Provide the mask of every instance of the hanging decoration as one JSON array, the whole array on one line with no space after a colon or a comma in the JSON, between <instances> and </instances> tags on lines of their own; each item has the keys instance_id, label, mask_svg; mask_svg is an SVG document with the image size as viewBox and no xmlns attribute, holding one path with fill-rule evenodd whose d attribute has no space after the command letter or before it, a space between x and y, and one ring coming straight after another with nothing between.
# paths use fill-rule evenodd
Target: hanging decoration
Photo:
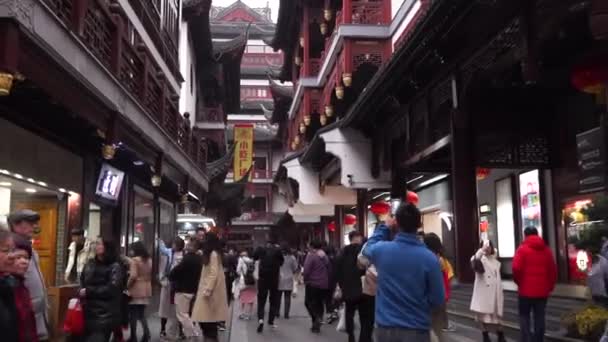
<instances>
[{"instance_id":1,"label":"hanging decoration","mask_svg":"<svg viewBox=\"0 0 608 342\"><path fill-rule=\"evenodd\" d=\"M357 218L356 215L352 214L346 214L344 218L344 225L350 226L354 226L357 222Z\"/></svg>"},{"instance_id":2,"label":"hanging decoration","mask_svg":"<svg viewBox=\"0 0 608 342\"><path fill-rule=\"evenodd\" d=\"M492 171L488 168L482 168L480 167L476 169L476 177L478 181L481 180L485 179L490 173Z\"/></svg>"},{"instance_id":3,"label":"hanging decoration","mask_svg":"<svg viewBox=\"0 0 608 342\"><path fill-rule=\"evenodd\" d=\"M391 210L391 206L388 202L384 201L379 201L372 203L370 207L370 210L373 214L378 216L385 215L389 214Z\"/></svg>"},{"instance_id":4,"label":"hanging decoration","mask_svg":"<svg viewBox=\"0 0 608 342\"><path fill-rule=\"evenodd\" d=\"M406 198L407 203L410 203L416 206L418 206L419 202L419 198L417 194L415 192L411 191L407 191Z\"/></svg>"},{"instance_id":5,"label":"hanging decoration","mask_svg":"<svg viewBox=\"0 0 608 342\"><path fill-rule=\"evenodd\" d=\"M0 74L0 96L9 96L13 85L14 76L10 73L3 72L1 73Z\"/></svg>"},{"instance_id":6,"label":"hanging decoration","mask_svg":"<svg viewBox=\"0 0 608 342\"><path fill-rule=\"evenodd\" d=\"M344 86L349 87L352 85L353 78L352 77L352 73L343 73L342 78L344 85Z\"/></svg>"},{"instance_id":7,"label":"hanging decoration","mask_svg":"<svg viewBox=\"0 0 608 342\"><path fill-rule=\"evenodd\" d=\"M116 145L112 144L104 144L102 147L102 157L106 160L110 160L114 158L116 151Z\"/></svg>"},{"instance_id":8,"label":"hanging decoration","mask_svg":"<svg viewBox=\"0 0 608 342\"><path fill-rule=\"evenodd\" d=\"M327 8L325 9L324 10L324 19L329 22L333 17L333 11L331 9Z\"/></svg>"},{"instance_id":9,"label":"hanging decoration","mask_svg":"<svg viewBox=\"0 0 608 342\"><path fill-rule=\"evenodd\" d=\"M306 127L307 127L304 122L303 122L299 124L299 130L300 134L305 134L306 132Z\"/></svg>"},{"instance_id":10,"label":"hanging decoration","mask_svg":"<svg viewBox=\"0 0 608 342\"><path fill-rule=\"evenodd\" d=\"M328 119L326 115L327 114L321 114L320 117L320 122L321 126L325 126L327 123Z\"/></svg>"},{"instance_id":11,"label":"hanging decoration","mask_svg":"<svg viewBox=\"0 0 608 342\"><path fill-rule=\"evenodd\" d=\"M342 86L336 86L335 88L335 92L336 98L340 99L341 101L344 97L344 87Z\"/></svg>"},{"instance_id":12,"label":"hanging decoration","mask_svg":"<svg viewBox=\"0 0 608 342\"><path fill-rule=\"evenodd\" d=\"M311 116L310 114L306 114L303 119L306 126L310 126L311 122Z\"/></svg>"},{"instance_id":13,"label":"hanging decoration","mask_svg":"<svg viewBox=\"0 0 608 342\"><path fill-rule=\"evenodd\" d=\"M334 110L332 105L326 105L325 108L325 115L328 117L332 117L334 113Z\"/></svg>"},{"instance_id":14,"label":"hanging decoration","mask_svg":"<svg viewBox=\"0 0 608 342\"><path fill-rule=\"evenodd\" d=\"M323 36L327 35L328 31L328 24L324 22L320 24L320 31Z\"/></svg>"},{"instance_id":15,"label":"hanging decoration","mask_svg":"<svg viewBox=\"0 0 608 342\"><path fill-rule=\"evenodd\" d=\"M332 221L328 223L327 227L329 232L335 232L336 230L336 225L335 221Z\"/></svg>"}]
</instances>

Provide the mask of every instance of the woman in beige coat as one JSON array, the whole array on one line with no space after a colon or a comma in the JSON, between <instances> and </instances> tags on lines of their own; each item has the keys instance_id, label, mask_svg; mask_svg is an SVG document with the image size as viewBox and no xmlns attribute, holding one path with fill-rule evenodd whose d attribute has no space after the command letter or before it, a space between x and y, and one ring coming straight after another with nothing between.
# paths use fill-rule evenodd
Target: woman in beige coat
<instances>
[{"instance_id":1,"label":"woman in beige coat","mask_svg":"<svg viewBox=\"0 0 608 342\"><path fill-rule=\"evenodd\" d=\"M192 320L200 323L201 328L206 341L218 341L218 323L227 320L228 316L228 307L227 294L225 290L225 280L222 263L222 245L216 234L212 233L207 233L203 249L203 266L202 270L195 302L192 313Z\"/></svg>"},{"instance_id":2,"label":"woman in beige coat","mask_svg":"<svg viewBox=\"0 0 608 342\"><path fill-rule=\"evenodd\" d=\"M141 322L144 332L142 341L149 341L151 336L147 321L145 315L145 308L149 303L152 296L151 274L152 272L152 261L148 252L142 242L138 241L131 245L131 255L129 275L127 286L128 292L131 299L129 303L130 341L137 342L137 321Z\"/></svg>"}]
</instances>

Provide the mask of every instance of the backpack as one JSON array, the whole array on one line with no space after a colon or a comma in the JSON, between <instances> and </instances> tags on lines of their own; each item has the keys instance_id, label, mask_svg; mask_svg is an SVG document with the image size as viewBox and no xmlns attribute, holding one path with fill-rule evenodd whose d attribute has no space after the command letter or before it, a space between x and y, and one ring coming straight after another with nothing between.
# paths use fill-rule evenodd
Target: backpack
<instances>
[{"instance_id":1,"label":"backpack","mask_svg":"<svg viewBox=\"0 0 608 342\"><path fill-rule=\"evenodd\" d=\"M247 269L246 274L245 272L244 279L245 285L250 286L255 285L256 281L255 280L254 274L255 270L255 266L254 262L251 261L246 263Z\"/></svg>"},{"instance_id":2,"label":"backpack","mask_svg":"<svg viewBox=\"0 0 608 342\"><path fill-rule=\"evenodd\" d=\"M587 284L593 297L607 297L606 280L608 277L608 259L607 259L600 255L597 256L598 259L597 262L593 263L587 277Z\"/></svg>"}]
</instances>

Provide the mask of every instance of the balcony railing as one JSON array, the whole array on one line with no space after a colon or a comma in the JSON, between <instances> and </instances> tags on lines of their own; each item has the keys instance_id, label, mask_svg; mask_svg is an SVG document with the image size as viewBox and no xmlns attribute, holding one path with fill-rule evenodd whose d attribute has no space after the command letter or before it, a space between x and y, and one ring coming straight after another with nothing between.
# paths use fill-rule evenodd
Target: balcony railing
<instances>
[{"instance_id":1,"label":"balcony railing","mask_svg":"<svg viewBox=\"0 0 608 342\"><path fill-rule=\"evenodd\" d=\"M277 171L265 170L255 170L252 175L252 179L256 180L268 180L273 179ZM233 179L234 175L232 171L227 174L226 178L229 179Z\"/></svg>"},{"instance_id":2,"label":"balcony railing","mask_svg":"<svg viewBox=\"0 0 608 342\"><path fill-rule=\"evenodd\" d=\"M61 22L81 40L92 55L115 77L124 88L144 109L152 120L196 163L198 167L204 170L206 165L206 158L205 145L201 142L201 138L192 133L189 122L179 113L177 103L177 94L172 94L167 84L166 79L160 70L155 64L150 52L147 47L136 39L130 39L126 28L128 23L125 15L117 4L108 5L107 0L43 0Z\"/></svg>"},{"instance_id":3,"label":"balcony railing","mask_svg":"<svg viewBox=\"0 0 608 342\"><path fill-rule=\"evenodd\" d=\"M386 6L383 1L351 1L352 10L351 22L354 24L362 24L377 25L388 24L386 18L388 17L385 13Z\"/></svg>"}]
</instances>

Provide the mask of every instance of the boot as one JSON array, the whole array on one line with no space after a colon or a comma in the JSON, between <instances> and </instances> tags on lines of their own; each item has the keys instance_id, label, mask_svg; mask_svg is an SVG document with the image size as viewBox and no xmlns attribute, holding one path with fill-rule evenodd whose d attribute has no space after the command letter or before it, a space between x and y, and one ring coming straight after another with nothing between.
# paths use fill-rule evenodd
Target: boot
<instances>
[{"instance_id":1,"label":"boot","mask_svg":"<svg viewBox=\"0 0 608 342\"><path fill-rule=\"evenodd\" d=\"M485 331L481 334L483 334L483 342L492 342L490 338L489 333L486 331Z\"/></svg>"},{"instance_id":2,"label":"boot","mask_svg":"<svg viewBox=\"0 0 608 342\"><path fill-rule=\"evenodd\" d=\"M505 339L504 332L502 331L497 331L498 342L506 342L506 337Z\"/></svg>"}]
</instances>

